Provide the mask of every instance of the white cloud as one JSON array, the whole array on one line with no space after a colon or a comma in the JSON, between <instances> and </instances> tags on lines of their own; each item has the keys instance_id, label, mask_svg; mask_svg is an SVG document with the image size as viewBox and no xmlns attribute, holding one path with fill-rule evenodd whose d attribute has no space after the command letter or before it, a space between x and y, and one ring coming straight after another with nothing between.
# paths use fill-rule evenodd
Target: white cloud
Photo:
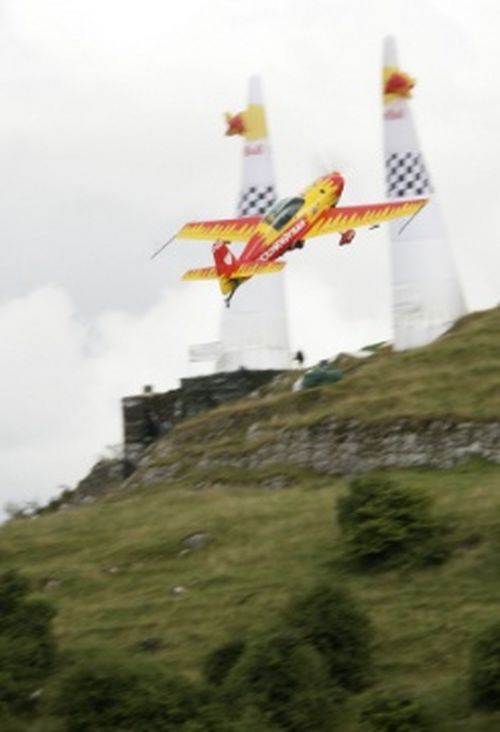
<instances>
[{"instance_id":1,"label":"white cloud","mask_svg":"<svg viewBox=\"0 0 500 732\"><path fill-rule=\"evenodd\" d=\"M112 312L102 314L92 326L78 319L68 294L60 288L48 286L0 307L0 340L2 344L0 436L0 502L10 500L21 502L34 498L43 501L55 493L58 485L73 484L79 480L103 452L105 446L121 442L120 400L124 395L140 392L144 384L151 383L160 390L176 387L179 376L188 374L191 368L187 363L187 350L190 343L213 339L217 333L211 323L217 322L220 305L212 290L203 287L194 294L191 289L167 291L156 305L141 315Z\"/></svg>"}]
</instances>

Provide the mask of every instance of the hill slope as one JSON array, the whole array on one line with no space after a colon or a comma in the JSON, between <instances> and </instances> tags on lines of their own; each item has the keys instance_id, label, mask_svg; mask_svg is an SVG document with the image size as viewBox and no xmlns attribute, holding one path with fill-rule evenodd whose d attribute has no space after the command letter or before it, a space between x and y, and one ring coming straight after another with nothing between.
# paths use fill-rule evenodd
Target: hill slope
<instances>
[{"instance_id":1,"label":"hill slope","mask_svg":"<svg viewBox=\"0 0 500 732\"><path fill-rule=\"evenodd\" d=\"M386 349L365 360L351 362L340 382L294 393L286 381L264 391L263 396L230 403L179 424L169 437L155 445L132 481L150 483L181 475L201 484L207 482L207 472L225 481L235 479L243 469L264 468L264 475L287 479L297 466L310 467L332 473L355 473L357 461L365 466L450 465L467 452L500 462L499 444L500 428L500 308L466 317L434 344L411 351L395 353ZM446 442L457 426L471 424L481 427L484 423L497 425L495 430L482 435L473 429L459 435L453 455L440 461L441 442ZM389 443L399 442L397 451L421 454L383 459L388 448L384 443L390 425L397 425L396 434L390 435ZM332 458L335 447L360 426L362 434L355 434L344 452ZM438 422L445 427L428 431L428 426ZM365 460L361 460L364 443L368 443ZM468 449L479 442L478 450ZM418 440L423 431L423 446ZM411 448L416 439L417 451Z\"/></svg>"},{"instance_id":2,"label":"hill slope","mask_svg":"<svg viewBox=\"0 0 500 732\"><path fill-rule=\"evenodd\" d=\"M151 486L126 486L93 504L7 524L0 529L0 569L20 568L57 606L56 630L61 652L60 667L46 688L48 698L58 678L79 657L145 657L189 678L199 680L205 655L227 639L253 635L278 620L284 605L319 582L338 582L350 588L367 610L375 627L375 691L398 686L410 688L434 713L443 732L474 730L488 732L499 729L500 713L483 714L470 710L466 681L471 640L479 629L497 617L500 604L499 561L500 467L475 461L449 470L401 470L390 473L399 483L434 496L436 514L451 524L452 557L444 565L425 570L354 573L347 570L340 558L339 531L335 519L335 499L346 491L347 481L305 469L281 468L287 490L273 490L275 474L264 469L202 471L194 465L174 479ZM500 310L466 318L455 330L433 346L402 354L380 354L352 370L340 384L295 395L286 394L246 400L179 426L186 460L194 461L207 434L238 452L241 430L255 424L315 423L338 408L351 416L372 415L368 402L383 412L380 395L394 394L385 416L457 415L471 419L499 419L498 380ZM355 732L363 694L346 702L342 730ZM60 732L59 721L43 715L25 727L35 732ZM188 549L182 539L202 531L208 542L199 549Z\"/></svg>"},{"instance_id":3,"label":"hill slope","mask_svg":"<svg viewBox=\"0 0 500 732\"><path fill-rule=\"evenodd\" d=\"M319 581L338 582L350 587L368 611L376 629L377 688L399 685L413 689L443 721L443 730L498 730L500 714L485 716L470 712L467 704L466 677L471 637L486 623L497 618L500 604L499 561L500 467L472 464L449 471L404 471L393 474L402 484L431 492L436 496L438 514L452 519L454 537L458 547L449 561L441 567L410 573L402 571L368 574L350 574L339 563L338 531L334 518L334 499L346 489L344 481L304 475L294 489L273 491L246 486L198 491L181 486L162 487L106 499L101 503L32 520L12 522L0 531L1 568L20 567L57 606L56 628L59 643L66 656L113 656L123 652L139 659L152 647L154 661L197 679L205 654L230 638L253 634L277 620L278 613L291 598L302 594ZM181 542L184 536L201 531L209 534L212 540L204 549L186 552ZM351 721L346 719L344 730L355 730L358 699L351 702Z\"/></svg>"},{"instance_id":4,"label":"hill slope","mask_svg":"<svg viewBox=\"0 0 500 732\"><path fill-rule=\"evenodd\" d=\"M266 398L257 401L247 400L243 403L228 405L216 411L229 415L237 412L239 419L270 419L275 427L312 424L333 413L339 418L352 418L364 420L394 419L401 417L435 418L453 416L459 418L479 420L499 419L500 411L500 307L491 310L472 314L463 318L446 334L433 344L409 351L399 352L383 349L368 359L356 362L339 383L318 388L311 392L269 394ZM206 414L190 423L201 425L212 417Z\"/></svg>"}]
</instances>

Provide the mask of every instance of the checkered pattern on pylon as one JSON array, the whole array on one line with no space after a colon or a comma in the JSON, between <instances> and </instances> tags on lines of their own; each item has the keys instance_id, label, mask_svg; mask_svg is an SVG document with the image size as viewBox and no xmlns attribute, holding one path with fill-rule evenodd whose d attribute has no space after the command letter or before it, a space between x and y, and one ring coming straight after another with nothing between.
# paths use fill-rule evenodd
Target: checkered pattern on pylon
<instances>
[{"instance_id":1,"label":"checkered pattern on pylon","mask_svg":"<svg viewBox=\"0 0 500 732\"><path fill-rule=\"evenodd\" d=\"M425 195L432 192L432 188L430 179L425 167L422 155L419 153L409 152L403 153L399 152L388 155L385 162L386 168L386 179L387 195L392 198L401 197L407 197Z\"/></svg>"},{"instance_id":2,"label":"checkered pattern on pylon","mask_svg":"<svg viewBox=\"0 0 500 732\"><path fill-rule=\"evenodd\" d=\"M238 212L240 216L264 215L276 201L276 195L273 185L259 187L257 186L251 186L243 190L241 194L238 206Z\"/></svg>"}]
</instances>

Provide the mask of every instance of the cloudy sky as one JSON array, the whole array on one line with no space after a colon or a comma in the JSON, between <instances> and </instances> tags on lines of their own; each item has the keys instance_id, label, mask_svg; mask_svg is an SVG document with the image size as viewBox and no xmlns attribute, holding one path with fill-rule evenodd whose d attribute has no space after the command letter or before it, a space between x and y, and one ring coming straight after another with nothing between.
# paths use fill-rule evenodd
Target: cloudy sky
<instances>
[{"instance_id":1,"label":"cloudy sky","mask_svg":"<svg viewBox=\"0 0 500 732\"><path fill-rule=\"evenodd\" d=\"M344 203L367 202L384 198L379 86L382 42L387 33L397 37L401 66L419 80L412 105L424 151L442 207L470 311L490 307L500 301L500 250L497 230L500 109L500 11L495 0L315 0L193 0L181 4L155 0L0 0L1 190L0 345L0 502L45 501L64 485L74 485L108 447L121 441L120 398L151 382L159 390L175 387L180 377L196 373L187 359L188 344L216 340L222 307L216 285L179 282L185 268L210 264L209 248L201 243L178 242L153 261L149 255L186 220L233 215L239 183L241 140L224 138L223 113L244 108L248 76L257 72L263 81L279 191L291 195L327 169L341 169L347 179ZM389 272L386 232L359 235L347 255L326 238L290 260L287 276L291 345L305 351L309 362L391 336Z\"/></svg>"}]
</instances>

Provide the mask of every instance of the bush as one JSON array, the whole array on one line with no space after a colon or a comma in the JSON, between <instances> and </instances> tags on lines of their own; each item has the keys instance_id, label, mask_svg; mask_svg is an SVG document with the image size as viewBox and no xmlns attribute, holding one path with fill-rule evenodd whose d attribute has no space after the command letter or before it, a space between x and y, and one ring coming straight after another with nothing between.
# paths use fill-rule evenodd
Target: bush
<instances>
[{"instance_id":1,"label":"bush","mask_svg":"<svg viewBox=\"0 0 500 732\"><path fill-rule=\"evenodd\" d=\"M500 623L496 622L484 629L477 637L472 648L469 677L472 702L474 706L494 710L500 709Z\"/></svg>"},{"instance_id":2,"label":"bush","mask_svg":"<svg viewBox=\"0 0 500 732\"><path fill-rule=\"evenodd\" d=\"M230 671L241 655L245 647L244 641L240 640L234 640L222 645L209 654L204 663L203 672L204 678L211 684L218 686L222 684Z\"/></svg>"},{"instance_id":3,"label":"bush","mask_svg":"<svg viewBox=\"0 0 500 732\"><path fill-rule=\"evenodd\" d=\"M337 504L339 524L342 530L345 549L348 557L363 567L370 567L407 562L422 564L436 563L444 560L447 552L441 537L444 527L438 525L431 515L430 508L430 500L422 493L401 487L389 479L370 476L365 476L352 481L348 495L339 498Z\"/></svg>"},{"instance_id":4,"label":"bush","mask_svg":"<svg viewBox=\"0 0 500 732\"><path fill-rule=\"evenodd\" d=\"M186 682L178 678L169 677L156 666L151 666L108 661L85 664L73 670L60 683L53 711L65 720L67 732L145 732L165 732L181 730L190 720L196 719L200 701L198 693Z\"/></svg>"},{"instance_id":5,"label":"bush","mask_svg":"<svg viewBox=\"0 0 500 732\"><path fill-rule=\"evenodd\" d=\"M431 726L427 713L420 703L410 694L406 692L398 691L399 692L377 694L367 702L361 716L362 728L374 732L430 732Z\"/></svg>"},{"instance_id":6,"label":"bush","mask_svg":"<svg viewBox=\"0 0 500 732\"><path fill-rule=\"evenodd\" d=\"M29 591L29 583L26 578L16 571L11 570L0 575L0 614L7 617L11 616L23 603Z\"/></svg>"},{"instance_id":7,"label":"bush","mask_svg":"<svg viewBox=\"0 0 500 732\"><path fill-rule=\"evenodd\" d=\"M198 716L181 727L182 732L282 732L282 728L273 725L265 719L263 713L256 708L250 705L242 708L238 705L237 709L229 708L220 702L215 704L213 700L200 708Z\"/></svg>"},{"instance_id":8,"label":"bush","mask_svg":"<svg viewBox=\"0 0 500 732\"><path fill-rule=\"evenodd\" d=\"M12 717L9 712L7 706L0 703L0 729L4 732L20 732L19 720Z\"/></svg>"},{"instance_id":9,"label":"bush","mask_svg":"<svg viewBox=\"0 0 500 732\"><path fill-rule=\"evenodd\" d=\"M56 654L56 645L52 631L52 621L55 611L44 599L29 596L29 582L17 572L7 572L0 576L0 703L25 712L33 702L30 698L41 681L53 667Z\"/></svg>"},{"instance_id":10,"label":"bush","mask_svg":"<svg viewBox=\"0 0 500 732\"><path fill-rule=\"evenodd\" d=\"M331 684L326 666L319 653L311 646L304 643L295 635L288 633L279 633L264 637L246 650L229 674L225 687L226 704L243 709L243 716L235 725L235 729L262 730L286 730L290 732L331 732L334 713L335 691Z\"/></svg>"},{"instance_id":11,"label":"bush","mask_svg":"<svg viewBox=\"0 0 500 732\"><path fill-rule=\"evenodd\" d=\"M342 689L353 692L363 689L370 681L372 664L371 658L372 628L368 617L347 591L339 587L320 586L290 606L288 613L288 620L306 642L310 643L324 658L332 681Z\"/></svg>"},{"instance_id":12,"label":"bush","mask_svg":"<svg viewBox=\"0 0 500 732\"><path fill-rule=\"evenodd\" d=\"M247 706L237 720L228 728L228 732L282 732L283 727L277 727L264 718L264 714L254 707L252 706Z\"/></svg>"}]
</instances>

